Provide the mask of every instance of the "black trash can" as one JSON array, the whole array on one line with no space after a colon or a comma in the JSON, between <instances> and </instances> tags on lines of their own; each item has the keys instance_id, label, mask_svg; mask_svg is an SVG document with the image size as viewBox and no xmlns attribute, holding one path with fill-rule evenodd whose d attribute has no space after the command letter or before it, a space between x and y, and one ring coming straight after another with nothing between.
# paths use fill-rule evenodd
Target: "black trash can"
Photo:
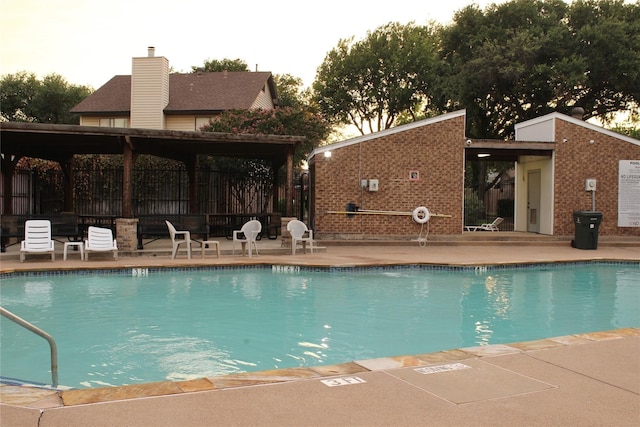
<instances>
[{"instance_id":1,"label":"black trash can","mask_svg":"<svg viewBox=\"0 0 640 427\"><path fill-rule=\"evenodd\" d=\"M598 239L598 234L599 226L602 220L602 212L592 211L574 211L573 215L575 227L575 240L572 241L572 246L579 249L597 249Z\"/></svg>"}]
</instances>

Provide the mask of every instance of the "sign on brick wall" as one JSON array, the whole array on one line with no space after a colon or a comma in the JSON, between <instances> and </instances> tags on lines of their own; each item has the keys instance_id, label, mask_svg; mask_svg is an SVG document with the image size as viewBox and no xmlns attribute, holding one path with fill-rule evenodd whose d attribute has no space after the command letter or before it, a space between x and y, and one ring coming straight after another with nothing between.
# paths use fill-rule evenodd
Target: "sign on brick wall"
<instances>
[{"instance_id":1,"label":"sign on brick wall","mask_svg":"<svg viewBox=\"0 0 640 427\"><path fill-rule=\"evenodd\" d=\"M640 160L619 160L619 167L618 204L618 227L640 227Z\"/></svg>"}]
</instances>

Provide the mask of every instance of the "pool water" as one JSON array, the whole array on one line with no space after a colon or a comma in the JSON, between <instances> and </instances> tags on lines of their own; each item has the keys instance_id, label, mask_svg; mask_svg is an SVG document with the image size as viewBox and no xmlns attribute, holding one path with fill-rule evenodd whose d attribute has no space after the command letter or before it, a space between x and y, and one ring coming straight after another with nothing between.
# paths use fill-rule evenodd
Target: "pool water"
<instances>
[{"instance_id":1,"label":"pool water","mask_svg":"<svg viewBox=\"0 0 640 427\"><path fill-rule=\"evenodd\" d=\"M403 268L311 271L264 268L191 270L165 270L143 277L105 273L10 277L2 281L0 292L2 306L52 335L57 340L60 385L80 388L185 379L279 368L330 364L395 355L416 354L487 344L507 343L624 327L640 327L640 265L632 264L587 264L513 269L441 270L412 267ZM51 380L48 342L0 317L0 375L47 383Z\"/></svg>"}]
</instances>

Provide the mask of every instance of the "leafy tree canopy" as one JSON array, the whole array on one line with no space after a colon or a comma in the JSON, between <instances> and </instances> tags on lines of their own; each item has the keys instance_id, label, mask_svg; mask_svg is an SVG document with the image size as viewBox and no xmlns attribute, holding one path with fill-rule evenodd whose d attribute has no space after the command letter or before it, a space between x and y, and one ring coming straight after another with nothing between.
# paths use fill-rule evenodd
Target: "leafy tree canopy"
<instances>
[{"instance_id":1,"label":"leafy tree canopy","mask_svg":"<svg viewBox=\"0 0 640 427\"><path fill-rule=\"evenodd\" d=\"M568 113L574 105L583 107L586 112L585 119L597 117L606 122L616 112L637 108L640 101L640 4L625 4L620 0L578 0L570 5L561 0L515 0L499 5L494 4L482 11L476 6L469 6L455 13L453 24L443 29L441 35L441 67L434 97L436 106L443 110L467 109L467 135L481 138L506 138L512 135L515 123L555 111Z\"/></svg>"},{"instance_id":2,"label":"leafy tree canopy","mask_svg":"<svg viewBox=\"0 0 640 427\"><path fill-rule=\"evenodd\" d=\"M482 11L476 4L458 10L451 25L424 27L391 23L370 33L362 40L343 39L328 53L319 68L313 85L314 99L323 115L334 124L352 124L362 133L372 132L417 119L463 108L467 109L467 135L478 138L507 138L512 136L515 124L554 111L569 113L574 106L582 106L586 112L585 120L594 117L607 124L621 112L628 112L634 123L640 122L640 3L626 3L621 0L575 0L571 5L562 0L512 0L498 5L492 4Z\"/></svg>"},{"instance_id":3,"label":"leafy tree canopy","mask_svg":"<svg viewBox=\"0 0 640 427\"><path fill-rule=\"evenodd\" d=\"M391 127L400 114L408 114L415 119L416 113L429 102L429 91L437 58L436 50L437 40L434 33L431 29L410 24L390 23L371 32L362 41L356 41L352 38L340 40L337 47L330 51L318 69L316 79L313 84L313 99L318 105L322 114L336 124L346 124L353 125L363 134L377 131Z\"/></svg>"},{"instance_id":4,"label":"leafy tree canopy","mask_svg":"<svg viewBox=\"0 0 640 427\"><path fill-rule=\"evenodd\" d=\"M90 94L93 90L86 86L80 86L69 84L62 76L55 74L50 74L40 80L32 73L21 72L14 74L4 75L0 81L0 113L3 120L9 121L66 124L79 124L79 116L70 113L71 109Z\"/></svg>"},{"instance_id":5,"label":"leafy tree canopy","mask_svg":"<svg viewBox=\"0 0 640 427\"><path fill-rule=\"evenodd\" d=\"M240 59L228 59L226 58L221 60L209 59L204 61L204 66L192 66L192 72L204 71L207 72L219 72L228 71L233 72L237 71L242 72L249 71L248 64L247 66L246 62Z\"/></svg>"},{"instance_id":6,"label":"leafy tree canopy","mask_svg":"<svg viewBox=\"0 0 640 427\"><path fill-rule=\"evenodd\" d=\"M280 107L293 107L297 108L307 106L309 106L309 92L302 89L303 85L302 79L289 74L279 74L274 76L274 80L277 90L278 103Z\"/></svg>"},{"instance_id":7,"label":"leafy tree canopy","mask_svg":"<svg viewBox=\"0 0 640 427\"><path fill-rule=\"evenodd\" d=\"M210 132L219 132L302 136L306 136L306 141L301 144L296 151L294 161L298 165L306 158L310 151L326 138L330 130L329 124L319 115L304 107L282 107L272 110L257 109L251 110L231 110L223 113L208 125L203 127L201 131Z\"/></svg>"}]
</instances>

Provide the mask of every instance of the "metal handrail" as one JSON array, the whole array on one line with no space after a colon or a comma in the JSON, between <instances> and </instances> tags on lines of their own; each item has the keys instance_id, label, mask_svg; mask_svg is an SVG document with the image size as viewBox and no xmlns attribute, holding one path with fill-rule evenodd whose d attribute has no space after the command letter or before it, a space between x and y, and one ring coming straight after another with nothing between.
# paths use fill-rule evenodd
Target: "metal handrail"
<instances>
[{"instance_id":1,"label":"metal handrail","mask_svg":"<svg viewBox=\"0 0 640 427\"><path fill-rule=\"evenodd\" d=\"M2 307L0 307L0 314L5 317L13 321L19 325L47 340L50 346L51 358L52 386L57 389L58 383L58 371L57 348L55 341L52 336L25 320Z\"/></svg>"}]
</instances>

